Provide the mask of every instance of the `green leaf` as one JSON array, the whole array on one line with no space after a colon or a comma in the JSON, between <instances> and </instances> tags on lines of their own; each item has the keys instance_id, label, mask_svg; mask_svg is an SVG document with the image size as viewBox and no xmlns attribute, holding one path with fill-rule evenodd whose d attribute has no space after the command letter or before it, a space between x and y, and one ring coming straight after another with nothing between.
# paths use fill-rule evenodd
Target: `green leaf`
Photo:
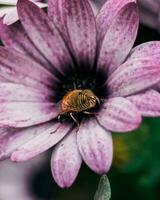
<instances>
[{"instance_id":1,"label":"green leaf","mask_svg":"<svg viewBox=\"0 0 160 200\"><path fill-rule=\"evenodd\" d=\"M103 175L100 180L98 187L98 188L94 197L94 200L110 200L111 196L111 189L109 181L106 175Z\"/></svg>"}]
</instances>

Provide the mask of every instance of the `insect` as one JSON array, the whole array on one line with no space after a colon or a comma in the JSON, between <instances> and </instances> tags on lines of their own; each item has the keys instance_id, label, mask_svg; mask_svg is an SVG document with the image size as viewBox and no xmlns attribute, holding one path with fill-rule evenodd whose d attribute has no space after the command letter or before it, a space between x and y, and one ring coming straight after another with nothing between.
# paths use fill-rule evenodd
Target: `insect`
<instances>
[{"instance_id":1,"label":"insect","mask_svg":"<svg viewBox=\"0 0 160 200\"><path fill-rule=\"evenodd\" d=\"M98 97L89 89L83 89L85 90L79 89L75 89L75 90L68 92L63 98L60 105L60 109L61 111L58 117L60 120L61 115L65 114L69 114L70 116L73 120L78 126L79 128L79 123L72 114L77 113L83 112L85 114L94 114L88 111L88 110L95 107L98 101L98 104L100 104L100 101Z\"/></svg>"}]
</instances>

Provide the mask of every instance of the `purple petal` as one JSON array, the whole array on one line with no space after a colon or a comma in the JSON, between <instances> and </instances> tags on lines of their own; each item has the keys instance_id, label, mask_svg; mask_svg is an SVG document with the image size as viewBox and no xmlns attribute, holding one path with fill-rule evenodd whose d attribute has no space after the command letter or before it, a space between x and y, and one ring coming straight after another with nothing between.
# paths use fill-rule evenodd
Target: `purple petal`
<instances>
[{"instance_id":1,"label":"purple petal","mask_svg":"<svg viewBox=\"0 0 160 200\"><path fill-rule=\"evenodd\" d=\"M53 66L53 71L58 70L62 73L64 73L64 68L65 70L67 65L71 66L72 65L72 61L68 51L64 42L59 33L54 25L48 18L45 12L30 1L26 0L19 0L17 4L17 8L20 20L26 31L29 37L36 47L41 53Z\"/></svg>"},{"instance_id":2,"label":"purple petal","mask_svg":"<svg viewBox=\"0 0 160 200\"><path fill-rule=\"evenodd\" d=\"M111 25L113 20L116 16L121 10L122 9L129 4L133 2L136 2L136 0L107 0L105 4L103 6L98 14L96 19L97 23L97 26L98 36L100 39L102 41L107 31Z\"/></svg>"},{"instance_id":3,"label":"purple petal","mask_svg":"<svg viewBox=\"0 0 160 200\"><path fill-rule=\"evenodd\" d=\"M133 104L128 100L124 98L118 97L114 98L112 98L104 102L100 111L98 115L96 116L100 124L103 126L108 130L115 132L126 132L131 131L137 128L140 124L142 119L141 120L141 115L140 113L134 104Z\"/></svg>"},{"instance_id":4,"label":"purple petal","mask_svg":"<svg viewBox=\"0 0 160 200\"><path fill-rule=\"evenodd\" d=\"M38 88L48 90L48 87L53 87L56 83L54 78L53 75L40 65L29 58L25 55L13 49L11 49L7 47L1 47L0 50L0 70L1 76L8 80L10 82L21 83L21 84L33 87L37 89Z\"/></svg>"},{"instance_id":5,"label":"purple petal","mask_svg":"<svg viewBox=\"0 0 160 200\"><path fill-rule=\"evenodd\" d=\"M0 83L0 103L11 102L46 102L50 102L49 95L51 95L51 91L49 92L50 91L38 90L33 88L18 84L12 83Z\"/></svg>"},{"instance_id":6,"label":"purple petal","mask_svg":"<svg viewBox=\"0 0 160 200\"><path fill-rule=\"evenodd\" d=\"M102 174L107 172L110 168L112 161L113 150L112 143L112 138L110 133L100 126L97 123L95 119L92 119L92 120L84 122L81 124L78 132L77 141L81 156L85 162L91 169L97 173Z\"/></svg>"},{"instance_id":7,"label":"purple petal","mask_svg":"<svg viewBox=\"0 0 160 200\"><path fill-rule=\"evenodd\" d=\"M12 161L20 162L25 161L32 158L37 155L48 149L56 144L70 131L71 127L71 126L64 124L57 123L52 125L45 129L46 130L39 128L39 134L38 134L30 140L20 146L12 153L11 158Z\"/></svg>"},{"instance_id":8,"label":"purple petal","mask_svg":"<svg viewBox=\"0 0 160 200\"><path fill-rule=\"evenodd\" d=\"M98 67L104 69L109 70L109 73L112 73L125 59L129 53L135 41L135 40L137 33L139 21L139 19L137 7L135 3L130 3L123 7L117 15L113 18L112 22L108 28L104 37L100 51L100 53L98 61Z\"/></svg>"},{"instance_id":9,"label":"purple petal","mask_svg":"<svg viewBox=\"0 0 160 200\"><path fill-rule=\"evenodd\" d=\"M53 103L33 102L4 102L0 104L0 126L3 127L25 127L34 125L42 123L50 120L54 118L59 114L59 110Z\"/></svg>"},{"instance_id":10,"label":"purple petal","mask_svg":"<svg viewBox=\"0 0 160 200\"><path fill-rule=\"evenodd\" d=\"M71 42L71 46L73 47L75 56L78 61L79 64L84 64L82 63L88 61L88 64L93 64L95 56L96 44L96 27L93 13L90 5L88 1L84 0L64 0L54 1L50 0L49 3L49 15L52 20L53 20L67 42Z\"/></svg>"},{"instance_id":11,"label":"purple petal","mask_svg":"<svg viewBox=\"0 0 160 200\"><path fill-rule=\"evenodd\" d=\"M69 187L72 185L76 178L78 174L81 164L82 160L78 150L76 138L77 136L74 130L73 132L68 135L57 145L53 151L51 162L52 175L59 186L63 188L65 187Z\"/></svg>"},{"instance_id":12,"label":"purple petal","mask_svg":"<svg viewBox=\"0 0 160 200\"><path fill-rule=\"evenodd\" d=\"M145 58L129 60L118 68L114 73L112 73L107 82L108 91L112 97L117 96L127 96L132 95L138 92L140 92L146 89L149 89L159 82L160 82L160 62L159 58L152 57L148 57L146 58Z\"/></svg>"},{"instance_id":13,"label":"purple petal","mask_svg":"<svg viewBox=\"0 0 160 200\"><path fill-rule=\"evenodd\" d=\"M152 42L147 42L137 46L134 48L132 50L128 58L128 60L131 59L138 59L140 58L155 57L155 58L158 57L156 58L160 57L160 41L150 41Z\"/></svg>"},{"instance_id":14,"label":"purple petal","mask_svg":"<svg viewBox=\"0 0 160 200\"><path fill-rule=\"evenodd\" d=\"M22 52L26 54L32 58L36 61L42 64L44 68L45 67L48 68L49 66L47 61L46 60L36 48L32 41L30 39L27 35L24 29L20 23L18 22L13 25L8 26L4 24L2 18L0 21L0 35L1 39L5 45L16 49L21 51Z\"/></svg>"},{"instance_id":15,"label":"purple petal","mask_svg":"<svg viewBox=\"0 0 160 200\"><path fill-rule=\"evenodd\" d=\"M53 126L53 124L51 123L47 123L36 126L34 126L27 128L19 129L11 128L0 128L0 160L6 159L6 158L10 157L12 152L16 150L17 148L36 137L43 132L45 132L48 128Z\"/></svg>"},{"instance_id":16,"label":"purple petal","mask_svg":"<svg viewBox=\"0 0 160 200\"><path fill-rule=\"evenodd\" d=\"M157 91L153 90L150 90L144 93L131 96L127 97L127 99L131 101L135 106L136 104L136 106L143 116L150 117L155 117L160 116L160 95Z\"/></svg>"}]
</instances>

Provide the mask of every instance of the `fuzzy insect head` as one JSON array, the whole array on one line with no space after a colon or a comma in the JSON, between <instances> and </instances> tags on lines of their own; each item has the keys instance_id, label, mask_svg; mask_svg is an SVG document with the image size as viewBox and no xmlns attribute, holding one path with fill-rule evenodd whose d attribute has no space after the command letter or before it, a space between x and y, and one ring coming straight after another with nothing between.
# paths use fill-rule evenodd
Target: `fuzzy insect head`
<instances>
[{"instance_id":1,"label":"fuzzy insect head","mask_svg":"<svg viewBox=\"0 0 160 200\"><path fill-rule=\"evenodd\" d=\"M92 114L92 112L88 112L90 109L95 107L97 103L100 104L100 101L98 97L89 89L83 89L85 90L80 89L76 89L67 93L63 98L60 105L60 109L61 111L59 117L64 114L69 114L71 117L78 125L79 127L79 123L73 116L74 113L78 113L82 112L85 114Z\"/></svg>"}]
</instances>

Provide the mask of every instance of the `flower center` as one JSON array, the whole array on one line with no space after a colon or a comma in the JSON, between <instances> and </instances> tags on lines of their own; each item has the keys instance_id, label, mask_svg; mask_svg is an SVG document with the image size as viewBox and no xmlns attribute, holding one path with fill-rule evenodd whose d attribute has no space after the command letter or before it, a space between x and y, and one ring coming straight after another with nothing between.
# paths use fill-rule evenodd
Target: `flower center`
<instances>
[{"instance_id":1,"label":"flower center","mask_svg":"<svg viewBox=\"0 0 160 200\"><path fill-rule=\"evenodd\" d=\"M106 80L105 73L99 72L79 71L73 72L73 71L69 73L66 73L66 76L61 78L61 83L57 89L57 102L59 102L60 113L59 114L58 119L62 121L65 120L72 119L72 123L74 121L79 127L79 123L85 115L85 119L88 116L92 115L96 112L99 107L101 101L100 100L105 98L107 93L106 91L105 80Z\"/></svg>"},{"instance_id":2,"label":"flower center","mask_svg":"<svg viewBox=\"0 0 160 200\"><path fill-rule=\"evenodd\" d=\"M61 78L62 81L61 82L57 88L57 93L56 97L57 97L56 101L58 102L62 100L69 92L76 90L90 90L90 94L92 91L92 94L96 96L100 99L104 99L107 94L107 92L106 87L104 83L106 79L105 73L101 72L102 71L96 72L92 71L94 72L86 71L81 72L76 71L76 72L71 71L71 72L66 73L66 76Z\"/></svg>"}]
</instances>

